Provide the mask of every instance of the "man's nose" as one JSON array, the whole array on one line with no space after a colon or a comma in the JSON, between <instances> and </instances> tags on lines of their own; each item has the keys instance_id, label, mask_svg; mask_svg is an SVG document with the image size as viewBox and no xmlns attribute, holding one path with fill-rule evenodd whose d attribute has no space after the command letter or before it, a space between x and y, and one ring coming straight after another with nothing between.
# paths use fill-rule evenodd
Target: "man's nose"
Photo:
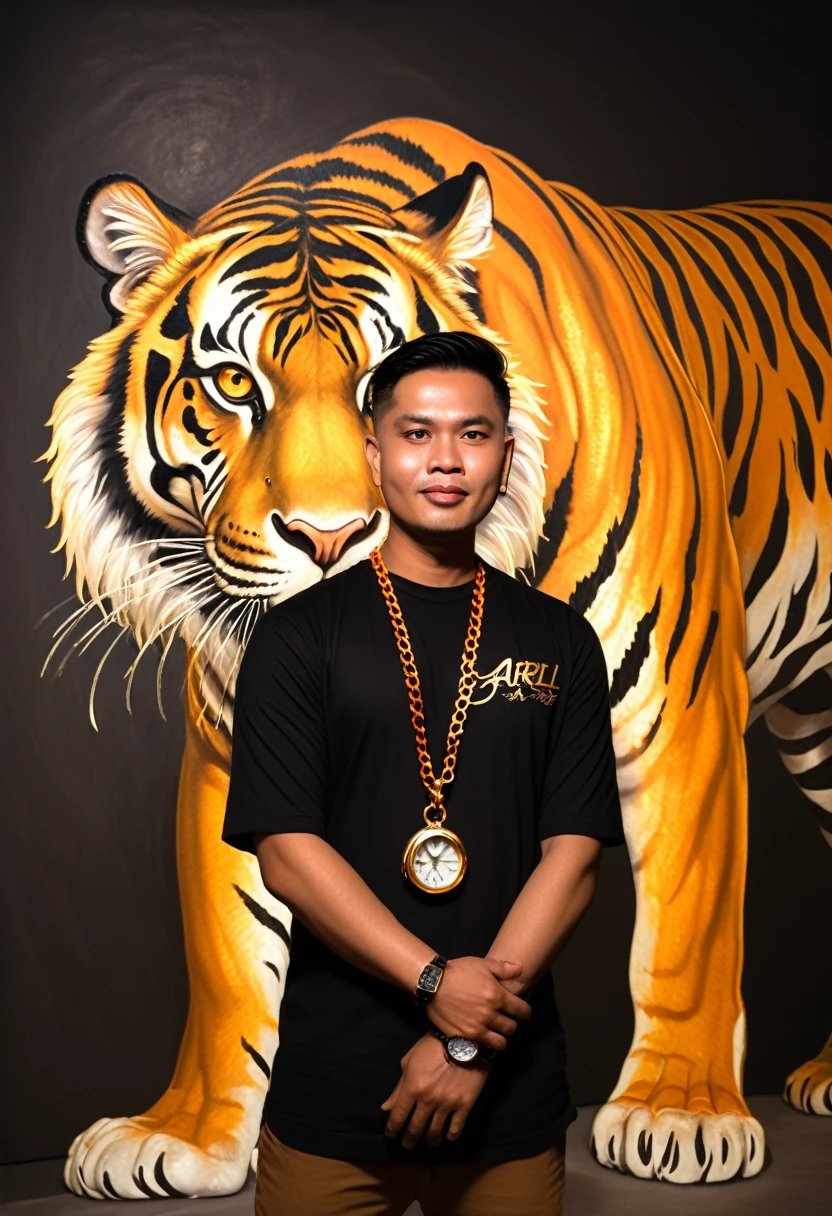
<instances>
[{"instance_id":1,"label":"man's nose","mask_svg":"<svg viewBox=\"0 0 832 1216\"><path fill-rule=\"evenodd\" d=\"M438 439L432 446L430 456L430 463L432 468L446 473L462 471L462 460L456 444L452 439Z\"/></svg>"}]
</instances>

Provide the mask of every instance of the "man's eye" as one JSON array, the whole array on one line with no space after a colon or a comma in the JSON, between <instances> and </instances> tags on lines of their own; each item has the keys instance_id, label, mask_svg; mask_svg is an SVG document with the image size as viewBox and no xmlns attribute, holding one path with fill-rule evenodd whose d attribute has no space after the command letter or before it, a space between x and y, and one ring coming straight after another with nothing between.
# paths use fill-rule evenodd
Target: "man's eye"
<instances>
[{"instance_id":1,"label":"man's eye","mask_svg":"<svg viewBox=\"0 0 832 1216\"><path fill-rule=\"evenodd\" d=\"M477 439L485 437L484 433L479 431L469 431L464 433L463 437L469 439Z\"/></svg>"},{"instance_id":2,"label":"man's eye","mask_svg":"<svg viewBox=\"0 0 832 1216\"><path fill-rule=\"evenodd\" d=\"M406 433L408 437L418 439L424 438L427 434L427 430L411 430Z\"/></svg>"}]
</instances>

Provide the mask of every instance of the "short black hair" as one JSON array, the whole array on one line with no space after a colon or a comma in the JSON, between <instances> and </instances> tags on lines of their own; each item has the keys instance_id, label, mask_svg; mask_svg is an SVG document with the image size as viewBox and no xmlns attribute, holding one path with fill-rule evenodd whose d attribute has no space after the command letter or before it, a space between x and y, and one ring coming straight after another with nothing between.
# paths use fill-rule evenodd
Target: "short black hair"
<instances>
[{"instance_id":1,"label":"short black hair","mask_svg":"<svg viewBox=\"0 0 832 1216\"><path fill-rule=\"evenodd\" d=\"M446 371L457 370L471 371L481 375L490 383L507 420L510 408L510 389L506 378L508 369L505 356L493 343L475 334L463 331L450 331L422 335L395 349L374 370L367 388L366 407L376 424L383 413L391 404L396 386L404 376L418 371L434 369Z\"/></svg>"}]
</instances>

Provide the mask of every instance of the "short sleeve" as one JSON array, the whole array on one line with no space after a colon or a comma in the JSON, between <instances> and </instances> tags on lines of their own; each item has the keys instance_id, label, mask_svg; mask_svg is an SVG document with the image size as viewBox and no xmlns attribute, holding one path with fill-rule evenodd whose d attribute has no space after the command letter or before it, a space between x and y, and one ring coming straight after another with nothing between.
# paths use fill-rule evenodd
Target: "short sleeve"
<instances>
[{"instance_id":1,"label":"short sleeve","mask_svg":"<svg viewBox=\"0 0 832 1216\"><path fill-rule=\"evenodd\" d=\"M622 844L624 839L612 736L606 663L599 639L587 621L576 615L571 622L572 659L559 728L548 761L539 824L539 838L543 840L552 835L571 834L591 836L608 845Z\"/></svg>"},{"instance_id":2,"label":"short sleeve","mask_svg":"<svg viewBox=\"0 0 832 1216\"><path fill-rule=\"evenodd\" d=\"M254 852L252 835L302 831L325 836L325 798L327 778L327 751L323 701L323 666L319 647L309 621L276 607L257 623L240 666L235 695L230 784L222 838L234 847Z\"/></svg>"}]
</instances>

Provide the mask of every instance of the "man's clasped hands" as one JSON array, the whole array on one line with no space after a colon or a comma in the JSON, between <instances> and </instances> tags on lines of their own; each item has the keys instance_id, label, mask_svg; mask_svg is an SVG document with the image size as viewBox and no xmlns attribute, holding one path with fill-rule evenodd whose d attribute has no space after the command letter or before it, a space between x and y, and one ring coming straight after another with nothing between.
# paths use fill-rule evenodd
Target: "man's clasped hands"
<instances>
[{"instance_id":1,"label":"man's clasped hands","mask_svg":"<svg viewBox=\"0 0 832 1216\"><path fill-rule=\"evenodd\" d=\"M402 1146L412 1149L424 1134L427 1143L438 1147L445 1132L448 1142L459 1138L468 1116L485 1084L492 1066L477 1060L468 1065L449 1062L442 1041L429 1029L401 1059L402 1077L380 1109L388 1112L385 1134L393 1138L404 1128ZM441 983L427 1006L427 1017L447 1035L471 1039L485 1047L501 1051L507 1047L507 1037L515 1032L518 1020L527 1020L532 1012L529 1004L515 993L522 988L522 964L472 956L453 959L447 965Z\"/></svg>"}]
</instances>

